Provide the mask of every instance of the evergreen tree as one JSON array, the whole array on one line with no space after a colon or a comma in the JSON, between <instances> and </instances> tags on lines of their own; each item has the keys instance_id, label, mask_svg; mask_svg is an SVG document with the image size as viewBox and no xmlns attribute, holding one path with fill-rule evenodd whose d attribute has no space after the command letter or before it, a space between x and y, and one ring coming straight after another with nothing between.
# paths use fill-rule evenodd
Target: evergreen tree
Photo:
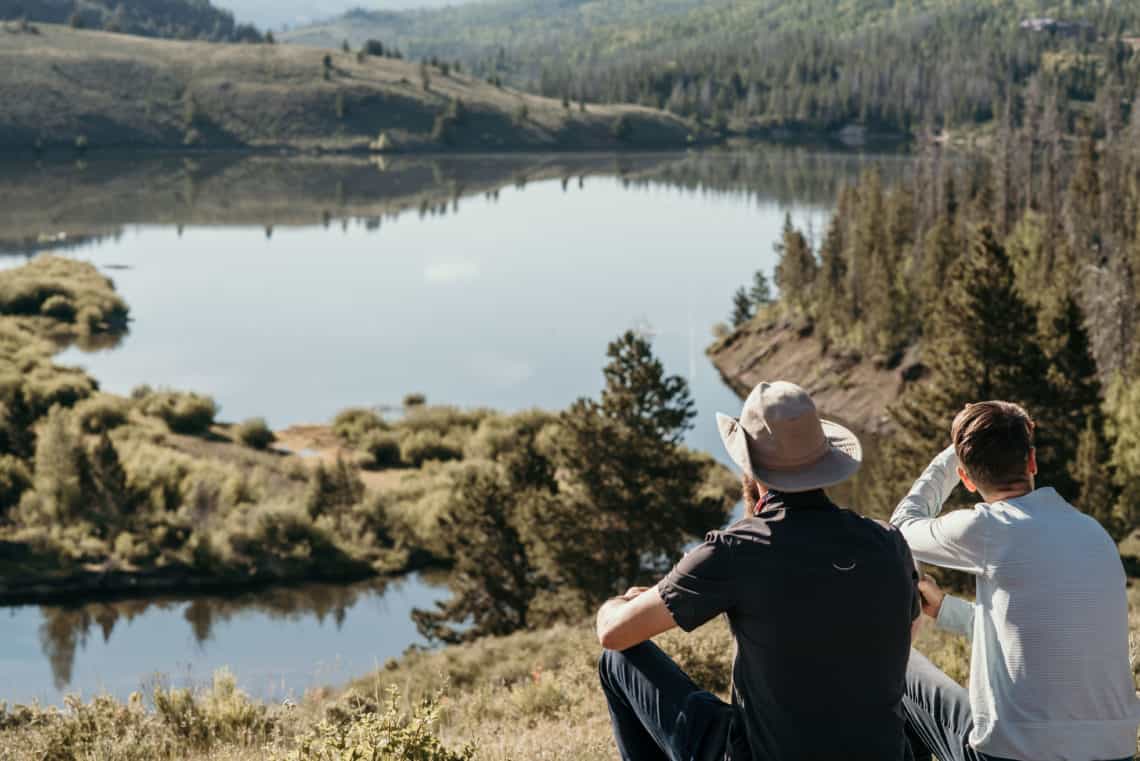
<instances>
[{"instance_id":1,"label":"evergreen tree","mask_svg":"<svg viewBox=\"0 0 1140 761\"><path fill-rule=\"evenodd\" d=\"M1101 405L1101 388L1080 309L1071 293L1043 303L1039 315L1038 338L1048 365L1044 383L1037 386L1044 396L1033 414L1038 423L1037 445L1043 480L1056 488L1060 494L1110 527L1114 495L1099 499L1100 487L1111 485L1112 477L1105 465L1107 449ZM1082 494L1096 501L1085 504L1079 502Z\"/></svg>"},{"instance_id":2,"label":"evergreen tree","mask_svg":"<svg viewBox=\"0 0 1140 761\"><path fill-rule=\"evenodd\" d=\"M523 497L493 463L465 466L454 479L454 503L439 527L449 557L453 559L449 584L452 594L449 600L438 603L434 611L414 610L412 616L419 630L431 639L447 643L467 641L484 636L500 636L528 627L528 612L537 590L535 575L523 538L519 530L519 506Z\"/></svg>"},{"instance_id":3,"label":"evergreen tree","mask_svg":"<svg viewBox=\"0 0 1140 761\"><path fill-rule=\"evenodd\" d=\"M773 302L770 283L766 275L762 270L758 270L754 275L752 287L748 294L749 299L754 307L761 308L769 305Z\"/></svg>"},{"instance_id":4,"label":"evergreen tree","mask_svg":"<svg viewBox=\"0 0 1140 761\"><path fill-rule=\"evenodd\" d=\"M742 286L734 293L733 302L733 309L730 320L733 327L739 327L751 320L754 315L754 310L753 303L747 290Z\"/></svg>"},{"instance_id":5,"label":"evergreen tree","mask_svg":"<svg viewBox=\"0 0 1140 761\"><path fill-rule=\"evenodd\" d=\"M1106 400L1107 419L1106 426L1110 448L1110 463L1114 470L1114 483L1119 491L1116 514L1119 534L1131 533L1140 523L1140 372L1140 354L1138 354L1132 372L1127 375L1119 373L1110 385Z\"/></svg>"},{"instance_id":6,"label":"evergreen tree","mask_svg":"<svg viewBox=\"0 0 1140 761\"><path fill-rule=\"evenodd\" d=\"M952 220L943 214L926 234L923 243L923 263L921 281L922 302L928 306L941 304L950 269L962 255L962 245Z\"/></svg>"},{"instance_id":7,"label":"evergreen tree","mask_svg":"<svg viewBox=\"0 0 1140 761\"><path fill-rule=\"evenodd\" d=\"M672 445L679 445L685 433L691 429L696 410L685 380L679 376L665 374L664 366L654 354L649 340L633 331L626 331L622 336L610 343L607 349L608 364L602 369L605 383L599 406L591 400L580 399L579 402L595 408L606 418L638 435Z\"/></svg>"},{"instance_id":8,"label":"evergreen tree","mask_svg":"<svg viewBox=\"0 0 1140 761\"><path fill-rule=\"evenodd\" d=\"M951 421L966 403L998 399L1024 404L1033 413L1042 397L1040 390L1047 364L1037 340L1036 315L1015 291L1011 264L990 227L981 227L972 234L969 255L960 258L951 269L940 308L933 312L924 341L923 358L930 370L929 381L911 385L889 412L899 431L885 442L878 491L883 509L889 509L939 449L948 445ZM1042 463L1043 471L1055 464L1047 461Z\"/></svg>"},{"instance_id":9,"label":"evergreen tree","mask_svg":"<svg viewBox=\"0 0 1140 761\"><path fill-rule=\"evenodd\" d=\"M309 516L315 518L326 513L334 512L339 508L347 508L360 502L364 495L364 486L355 469L340 456L331 466L319 461L316 468L311 473L305 498L305 506Z\"/></svg>"},{"instance_id":10,"label":"evergreen tree","mask_svg":"<svg viewBox=\"0 0 1140 761\"><path fill-rule=\"evenodd\" d=\"M560 417L559 433L553 437L551 458L559 475L564 508L536 526L547 533L552 577L578 591L587 608L604 600L614 589L652 580L666 569L686 542L721 523L726 505L701 490L708 464L682 449L680 442L695 413L686 382L678 376L665 376L647 341L629 332L610 345L601 402L580 398Z\"/></svg>"},{"instance_id":11,"label":"evergreen tree","mask_svg":"<svg viewBox=\"0 0 1140 761\"><path fill-rule=\"evenodd\" d=\"M103 432L87 457L88 466L86 470L85 487L92 512L100 516L102 525L107 529L119 523L123 517L129 516L133 511L133 504L128 487L127 476L119 457L118 452L108 434Z\"/></svg>"},{"instance_id":12,"label":"evergreen tree","mask_svg":"<svg viewBox=\"0 0 1140 761\"><path fill-rule=\"evenodd\" d=\"M40 505L46 519L66 523L82 518L84 511L85 499L83 491L84 479L88 467L80 436L70 411L57 405L51 409L44 420L36 443L34 477L34 491L41 501Z\"/></svg>"},{"instance_id":13,"label":"evergreen tree","mask_svg":"<svg viewBox=\"0 0 1140 761\"><path fill-rule=\"evenodd\" d=\"M781 301L796 313L809 313L813 301L811 289L815 282L818 271L818 264L802 233L793 227L790 214L786 214L781 241L774 246L779 259L774 272L775 285L779 288Z\"/></svg>"}]
</instances>

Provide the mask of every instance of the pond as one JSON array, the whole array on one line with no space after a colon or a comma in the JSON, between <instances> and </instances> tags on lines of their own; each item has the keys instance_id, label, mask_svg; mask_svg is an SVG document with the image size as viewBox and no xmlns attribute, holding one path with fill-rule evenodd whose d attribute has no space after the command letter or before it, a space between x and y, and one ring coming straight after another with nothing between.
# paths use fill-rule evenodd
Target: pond
<instances>
[{"instance_id":1,"label":"pond","mask_svg":"<svg viewBox=\"0 0 1140 761\"><path fill-rule=\"evenodd\" d=\"M433 403L511 410L564 407L580 396L598 394L606 343L630 327L648 332L668 371L687 377L699 413L687 443L722 458L713 413L737 411L740 403L704 355L714 324L728 319L733 291L762 269L771 277L784 216L822 235L839 185L871 165L890 173L906 171L906 157L753 147L740 150L665 155L428 157L390 161L289 159L158 159L146 162L0 166L0 262L7 267L46 249L91 261L112 276L133 314L129 334L114 348L92 353L67 350L59 361L86 366L107 390L125 394L141 382L213 394L228 421L263 415L275 427L328 420L347 405L396 405L407 392L421 392ZM408 614L447 595L441 585L413 576L384 585L269 590L236 597L0 608L0 661L7 679L0 701L56 701L66 692L125 694L160 677L175 685L202 683L225 664L252 694L276 700L359 675L421 641Z\"/></svg>"}]
</instances>

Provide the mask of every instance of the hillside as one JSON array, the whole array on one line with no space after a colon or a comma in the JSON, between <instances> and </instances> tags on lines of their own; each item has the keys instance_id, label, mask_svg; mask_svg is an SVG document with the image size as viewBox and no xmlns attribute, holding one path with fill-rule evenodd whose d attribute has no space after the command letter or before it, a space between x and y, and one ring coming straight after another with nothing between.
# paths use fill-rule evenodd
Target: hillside
<instances>
[{"instance_id":1,"label":"hillside","mask_svg":"<svg viewBox=\"0 0 1140 761\"><path fill-rule=\"evenodd\" d=\"M221 41L261 42L263 36L250 24L237 24L232 13L216 7L206 0L0 0L0 20L24 20L34 23L68 24L79 28L98 29L151 37Z\"/></svg>"},{"instance_id":2,"label":"hillside","mask_svg":"<svg viewBox=\"0 0 1140 761\"><path fill-rule=\"evenodd\" d=\"M626 106L591 106L585 111L563 107L560 102L485 83L468 75L392 59L336 53L298 46L226 44L169 41L43 25L24 31L9 23L0 32L0 100L8 104L0 115L0 150L30 152L36 148L85 152L105 148L237 148L363 151L384 132L387 149L397 151L464 149L615 149L625 147L680 147L703 137L686 120L649 109Z\"/></svg>"},{"instance_id":3,"label":"hillside","mask_svg":"<svg viewBox=\"0 0 1140 761\"><path fill-rule=\"evenodd\" d=\"M289 42L331 46L377 38L414 58L460 59L468 70L552 96L636 102L742 129L775 126L830 131L855 121L880 131L907 134L923 129L970 126L989 121L1010 95L1055 93L1078 113L1087 112L1108 89L1121 88L1126 101L1136 89L1137 69L1128 39L1140 29L1140 6L1121 3L1071 3L1058 24L1039 20L1059 13L1054 4L1038 0L998 3L981 0L865 0L861 2L753 0L604 0L541 3L530 0L498 0L455 9L404 13L354 11L336 20L284 35Z\"/></svg>"}]
</instances>

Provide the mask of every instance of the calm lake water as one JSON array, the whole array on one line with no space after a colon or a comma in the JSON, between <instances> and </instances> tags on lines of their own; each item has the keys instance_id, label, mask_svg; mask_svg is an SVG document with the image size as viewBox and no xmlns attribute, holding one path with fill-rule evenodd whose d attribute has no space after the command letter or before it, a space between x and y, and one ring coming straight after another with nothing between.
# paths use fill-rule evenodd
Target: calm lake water
<instances>
[{"instance_id":1,"label":"calm lake water","mask_svg":"<svg viewBox=\"0 0 1140 761\"><path fill-rule=\"evenodd\" d=\"M483 157L370 165L363 161L321 164L262 159L216 166L165 160L152 166L0 167L0 247L9 250L2 267L48 247L95 263L113 277L133 316L129 334L116 348L94 353L67 350L59 361L86 366L107 390L124 394L140 383L205 391L217 398L224 420L264 415L274 427L327 420L346 406L396 404L409 391L423 392L430 402L504 409L559 408L600 390L606 343L629 327L648 331L668 371L688 377L699 414L688 444L721 456L713 413L737 411L740 403L703 354L714 324L727 318L733 291L760 269L771 275L784 215L822 235L838 185L873 164L888 173L905 171L905 158L753 147L746 151L631 157ZM161 677L175 685L203 683L217 667L230 666L246 690L275 700L361 674L421 640L407 614L446 595L446 589L414 576L382 586L310 587L224 598L169 599L72 607L32 606L0 609L0 701L58 701L65 692L126 694Z\"/></svg>"}]
</instances>

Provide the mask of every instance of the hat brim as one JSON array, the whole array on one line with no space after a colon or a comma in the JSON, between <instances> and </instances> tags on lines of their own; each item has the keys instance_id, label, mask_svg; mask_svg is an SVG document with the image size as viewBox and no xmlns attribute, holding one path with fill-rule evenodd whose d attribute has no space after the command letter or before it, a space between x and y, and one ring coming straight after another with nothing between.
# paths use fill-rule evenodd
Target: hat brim
<instances>
[{"instance_id":1,"label":"hat brim","mask_svg":"<svg viewBox=\"0 0 1140 761\"><path fill-rule=\"evenodd\" d=\"M854 433L840 424L821 419L822 426L830 448L821 459L810 465L792 470L776 470L755 466L749 457L747 444L744 439L747 435L737 419L718 414L718 426L722 440L730 456L739 467L764 485L774 490L791 493L807 491L834 486L850 479L861 467L863 456L862 444Z\"/></svg>"}]
</instances>

